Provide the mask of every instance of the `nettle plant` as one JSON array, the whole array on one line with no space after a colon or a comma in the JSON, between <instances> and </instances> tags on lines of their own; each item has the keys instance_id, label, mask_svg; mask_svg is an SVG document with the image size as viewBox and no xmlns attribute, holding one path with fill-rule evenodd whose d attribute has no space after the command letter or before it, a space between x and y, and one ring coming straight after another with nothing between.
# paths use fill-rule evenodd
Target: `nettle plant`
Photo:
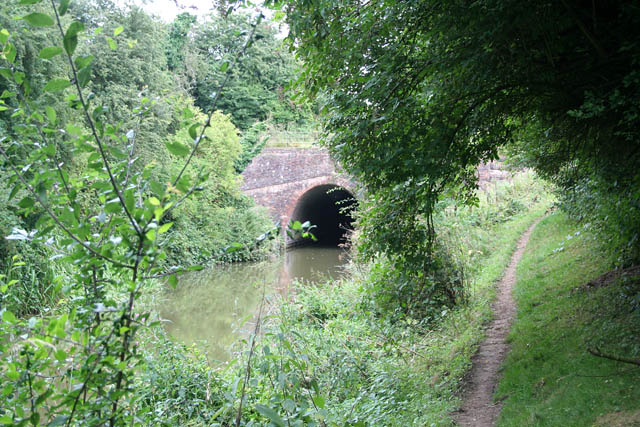
<instances>
[{"instance_id":1,"label":"nettle plant","mask_svg":"<svg viewBox=\"0 0 640 427\"><path fill-rule=\"evenodd\" d=\"M182 126L187 127L192 141L190 146L173 141L165 143L169 152L184 159L184 165L169 182L154 181L151 167L136 164L134 150L136 142L135 131L107 122L104 106L93 105L90 89L93 57L79 55L76 51L85 26L67 15L70 0L21 0L20 4L35 10L21 18L35 31L56 31L60 43L41 49L39 56L43 61L62 57L68 68L68 77L48 80L43 87L48 99L63 99L76 116L62 125L53 106L33 100L32 77L20 68L12 35L6 30L0 31L0 74L12 88L1 95L0 110L11 113L12 136L0 136L0 153L10 174L11 197L21 198L18 203L23 215L40 215L34 230L15 230L9 238L43 241L60 261L72 266L73 275L56 283L65 296L65 303L55 315L22 319L1 307L0 340L0 424L21 425L106 425L139 424L146 410L133 393L133 380L143 361L136 336L140 330L155 325L149 313L134 310L147 280L165 277L175 286L177 274L191 268L159 266L165 257L163 249L173 224L164 218L184 200L198 190L207 177L202 171L193 171L190 164L199 147L206 142L205 133L226 80L218 89L206 123L195 123L191 111L185 110ZM86 158L87 166L81 173L69 173L62 160L63 154L69 158ZM130 113L141 121L151 113L153 100L141 98L140 105ZM255 24L235 62L222 65L226 77L253 39ZM117 37L124 29L119 27L109 36L94 34L115 49ZM2 295L17 282L0 278L0 304Z\"/></svg>"}]
</instances>

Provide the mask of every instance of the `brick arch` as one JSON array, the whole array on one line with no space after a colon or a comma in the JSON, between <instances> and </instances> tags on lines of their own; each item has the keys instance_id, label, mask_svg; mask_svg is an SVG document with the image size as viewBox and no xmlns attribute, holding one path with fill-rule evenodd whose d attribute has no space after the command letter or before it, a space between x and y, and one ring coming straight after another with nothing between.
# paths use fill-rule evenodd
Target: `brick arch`
<instances>
[{"instance_id":1,"label":"brick arch","mask_svg":"<svg viewBox=\"0 0 640 427\"><path fill-rule=\"evenodd\" d=\"M302 197L310 191L317 187L328 186L342 188L348 192L355 198L356 198L353 184L347 180L337 179L328 179L324 180L321 180L303 188L296 189L291 195L283 209L280 219L281 224L286 226L291 218Z\"/></svg>"},{"instance_id":2,"label":"brick arch","mask_svg":"<svg viewBox=\"0 0 640 427\"><path fill-rule=\"evenodd\" d=\"M242 189L245 194L253 199L257 205L266 207L273 220L285 226L293 213L297 203L306 192L320 185L334 185L343 187L352 194L355 194L356 183L347 175L343 175L331 158L327 150L315 148L265 148L259 156L255 157L242 174ZM480 187L486 187L489 183L501 180L510 179L511 174L503 169L500 162L492 162L479 165L477 174Z\"/></svg>"},{"instance_id":3,"label":"brick arch","mask_svg":"<svg viewBox=\"0 0 640 427\"><path fill-rule=\"evenodd\" d=\"M313 231L321 244L333 246L345 242L346 230L352 229L352 218L341 209L340 201L347 201L348 205L356 204L356 197L348 185L339 185L336 179L300 190L292 194L281 220L282 227L285 229L290 220L309 221L318 228ZM287 246L310 243L306 240L300 240L292 239L287 236Z\"/></svg>"},{"instance_id":4,"label":"brick arch","mask_svg":"<svg viewBox=\"0 0 640 427\"><path fill-rule=\"evenodd\" d=\"M254 200L256 204L267 208L274 221L286 225L294 210L297 202L301 196L314 187L321 185L334 185L343 187L352 193L355 186L348 176L342 175L331 158L327 150L312 148L265 148L260 155L254 158L242 174L243 183L242 188L243 192Z\"/></svg>"}]
</instances>

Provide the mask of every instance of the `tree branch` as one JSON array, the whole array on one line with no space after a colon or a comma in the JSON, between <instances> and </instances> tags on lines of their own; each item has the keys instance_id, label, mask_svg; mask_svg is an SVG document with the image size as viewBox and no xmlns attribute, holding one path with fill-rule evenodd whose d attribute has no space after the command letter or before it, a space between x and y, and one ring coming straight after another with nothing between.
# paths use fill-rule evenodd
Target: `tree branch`
<instances>
[{"instance_id":1,"label":"tree branch","mask_svg":"<svg viewBox=\"0 0 640 427\"><path fill-rule=\"evenodd\" d=\"M67 52L66 56L73 75L73 79L79 99L84 111L87 122L92 132L93 137L96 143L110 181L113 188L120 202L122 207L134 229L139 236L143 236L143 231L135 220L127 207L123 196L113 174L106 155L102 141L97 133L94 122L90 114L78 79L76 67L72 59L72 55ZM65 34L55 2L55 0L51 0L51 5L54 11L58 28L64 40Z\"/></svg>"},{"instance_id":2,"label":"tree branch","mask_svg":"<svg viewBox=\"0 0 640 427\"><path fill-rule=\"evenodd\" d=\"M8 155L4 149L0 146L0 153L5 159L9 165L9 166L27 189L58 226L72 239L94 255L117 266L130 269L134 267L133 266L119 262L102 254L81 240L65 226L47 203L43 201L35 190L26 180L11 161Z\"/></svg>"},{"instance_id":3,"label":"tree branch","mask_svg":"<svg viewBox=\"0 0 640 427\"><path fill-rule=\"evenodd\" d=\"M595 349L589 348L587 350L589 353L595 356L619 362L631 364L635 365L640 366L640 359L634 359L603 353L596 347Z\"/></svg>"},{"instance_id":4,"label":"tree branch","mask_svg":"<svg viewBox=\"0 0 640 427\"><path fill-rule=\"evenodd\" d=\"M227 69L225 73L225 78L221 85L218 88L210 111L209 112L207 120L200 133L199 137L195 140L195 144L188 158L180 172L173 182L173 186L176 186L197 151L200 143L204 137L205 131L211 124L212 117L216 110L216 107L222 91L225 87L229 80L233 69L241 57L245 55L247 49L254 38L257 28L263 17L262 13L260 13L242 49L236 57L234 61Z\"/></svg>"}]
</instances>

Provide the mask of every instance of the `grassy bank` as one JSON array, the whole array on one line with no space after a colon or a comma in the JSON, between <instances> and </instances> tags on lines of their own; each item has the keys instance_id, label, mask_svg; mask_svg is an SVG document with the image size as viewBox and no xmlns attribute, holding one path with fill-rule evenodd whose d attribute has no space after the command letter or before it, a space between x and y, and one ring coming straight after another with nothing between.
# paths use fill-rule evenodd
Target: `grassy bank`
<instances>
[{"instance_id":1,"label":"grassy bank","mask_svg":"<svg viewBox=\"0 0 640 427\"><path fill-rule=\"evenodd\" d=\"M506 399L498 425L506 426L538 425L543 426L640 425L640 367L593 356L587 352L589 348L614 355L640 359L640 278L621 280L601 280L590 286L586 284L608 270L612 263L603 256L592 236L568 221L562 213L555 213L541 222L533 234L526 252L517 270L518 280L515 291L519 311L510 336L512 348L504 368L504 374L495 399Z\"/></svg>"},{"instance_id":2,"label":"grassy bank","mask_svg":"<svg viewBox=\"0 0 640 427\"><path fill-rule=\"evenodd\" d=\"M512 182L497 186L489 193L481 195L479 206L470 208L443 207L438 217L441 237L458 257L469 281L467 302L450 310L442 309L437 318L426 323L421 319L406 318L392 321L382 318L372 307L368 290L374 265L353 264L350 278L313 287L299 285L295 301L283 301L277 313L266 320L260 339L252 346L251 339L240 345L237 361L223 371L213 372L192 358L180 358L180 346L171 346L171 352L149 357L148 377L141 379L139 391L149 405L156 408L155 423L225 425L234 421L242 401L242 421L248 425L253 422L262 425L269 419L276 425L397 425L452 425L450 414L459 404L458 392L464 376L472 364L470 360L483 336L482 327L491 317L490 303L494 296L493 285L500 277L522 232L552 204L541 183L526 173ZM192 363L188 371L199 374L186 377L171 375L177 359L181 364ZM180 389L182 394L170 390Z\"/></svg>"}]
</instances>

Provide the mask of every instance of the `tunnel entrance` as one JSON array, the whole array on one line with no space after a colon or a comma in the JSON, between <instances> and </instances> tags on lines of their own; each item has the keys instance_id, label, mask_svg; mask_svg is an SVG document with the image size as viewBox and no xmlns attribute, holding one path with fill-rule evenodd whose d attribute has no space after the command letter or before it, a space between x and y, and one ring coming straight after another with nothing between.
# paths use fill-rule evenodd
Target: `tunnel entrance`
<instances>
[{"instance_id":1,"label":"tunnel entrance","mask_svg":"<svg viewBox=\"0 0 640 427\"><path fill-rule=\"evenodd\" d=\"M346 241L346 235L348 231L353 229L353 219L351 213L357 201L352 194L341 186L329 184L315 187L303 194L298 201L291 217L292 221L309 222L317 227L311 231L317 237L317 242L313 242L309 239L296 238L288 242L288 246L308 244L316 244L326 246L336 246Z\"/></svg>"}]
</instances>

